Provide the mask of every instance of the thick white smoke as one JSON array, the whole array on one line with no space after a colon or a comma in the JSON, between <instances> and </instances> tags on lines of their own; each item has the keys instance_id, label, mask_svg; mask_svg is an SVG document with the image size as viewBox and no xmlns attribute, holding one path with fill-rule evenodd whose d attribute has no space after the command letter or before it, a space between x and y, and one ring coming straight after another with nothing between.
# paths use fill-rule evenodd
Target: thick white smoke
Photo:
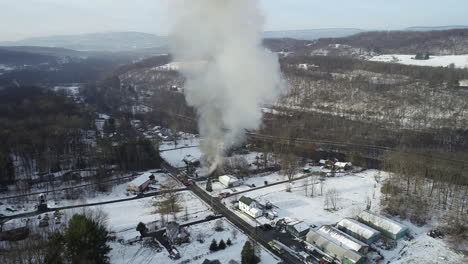
<instances>
[{"instance_id":1,"label":"thick white smoke","mask_svg":"<svg viewBox=\"0 0 468 264\"><path fill-rule=\"evenodd\" d=\"M175 61L180 62L182 66L181 70L186 78L185 94L188 104L195 107L199 116L199 128L202 139L201 148L207 162L211 172L220 164L222 156L225 150L242 141L246 129L252 130L260 127L262 115L261 104L274 102L277 98L281 89L281 80L278 60L276 56L263 47L261 38L263 21L259 11L257 0L175 0L172 4L172 14L175 21L171 36L171 48Z\"/></svg>"}]
</instances>

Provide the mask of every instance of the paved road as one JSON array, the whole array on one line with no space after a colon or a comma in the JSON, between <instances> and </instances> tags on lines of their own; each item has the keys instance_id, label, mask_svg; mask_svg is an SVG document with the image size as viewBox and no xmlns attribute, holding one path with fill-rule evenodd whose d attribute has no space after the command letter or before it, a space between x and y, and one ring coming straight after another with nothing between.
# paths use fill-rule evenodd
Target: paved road
<instances>
[{"instance_id":1,"label":"paved road","mask_svg":"<svg viewBox=\"0 0 468 264\"><path fill-rule=\"evenodd\" d=\"M87 207L103 205L108 204L119 203L129 201L142 199L144 198L156 196L164 193L171 192L176 192L185 191L189 188L180 188L175 190L167 191L160 191L144 193L142 196L133 196L128 198L112 200L108 201L94 203L90 203L84 204L59 207L48 208L47 210L43 211L36 211L7 216L0 217L0 220L9 220L19 218L29 217L38 215L44 213L51 212L59 210L63 210L70 209Z\"/></svg>"}]
</instances>

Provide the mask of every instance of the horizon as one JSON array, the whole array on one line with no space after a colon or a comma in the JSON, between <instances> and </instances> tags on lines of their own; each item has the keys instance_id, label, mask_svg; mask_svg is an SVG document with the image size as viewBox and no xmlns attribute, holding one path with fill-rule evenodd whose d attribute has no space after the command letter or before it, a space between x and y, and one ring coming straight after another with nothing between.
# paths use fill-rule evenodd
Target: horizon
<instances>
[{"instance_id":1,"label":"horizon","mask_svg":"<svg viewBox=\"0 0 468 264\"><path fill-rule=\"evenodd\" d=\"M142 32L164 36L170 31L172 20L168 6L169 0L137 0L130 2L122 0L117 1L105 0L92 1L88 0L70 0L65 2L61 0L27 0L19 2L13 2L6 0L0 0L3 12L0 18L0 24L9 25L0 31L0 41L16 41L33 37L72 35L112 32ZM435 0L415 0L410 2L399 0L388 2L381 0L370 0L352 1L334 0L324 3L318 0L259 0L259 9L265 18L264 31L280 31L324 29L361 29L366 31L381 30L400 30L410 27L432 27L450 25L468 25L468 18L463 11L468 9L468 3L461 3L456 0L439 1ZM397 13L399 20L394 19Z\"/></svg>"},{"instance_id":2,"label":"horizon","mask_svg":"<svg viewBox=\"0 0 468 264\"><path fill-rule=\"evenodd\" d=\"M273 30L264 30L263 33L274 32L285 32L302 31L325 30L348 30L360 30L364 32L383 31L404 31L413 28L449 28L446 30L455 29L459 29L459 27L464 27L468 28L468 25L446 25L424 26L419 26L410 26L402 28L392 29L387 29L371 28L373 29L365 28L343 27L315 28L293 29L289 29L281 30L283 29ZM63 34L40 35L27 37L19 39L9 40L0 40L0 42L14 42L21 41L29 39L58 37L77 36L91 35L106 34L129 33L133 33L148 34L160 37L168 37L168 34L159 34L154 32L134 31L97 31L93 32L90 32Z\"/></svg>"}]
</instances>

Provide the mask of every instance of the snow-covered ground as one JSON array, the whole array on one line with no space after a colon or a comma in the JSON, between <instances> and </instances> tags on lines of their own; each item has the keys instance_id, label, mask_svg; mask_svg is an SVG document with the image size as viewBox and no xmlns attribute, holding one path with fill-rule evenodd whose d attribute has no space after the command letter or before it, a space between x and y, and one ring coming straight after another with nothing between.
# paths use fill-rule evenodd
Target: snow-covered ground
<instances>
[{"instance_id":1,"label":"snow-covered ground","mask_svg":"<svg viewBox=\"0 0 468 264\"><path fill-rule=\"evenodd\" d=\"M200 159L202 155L201 150L197 147L190 147L188 148L183 148L170 150L162 152L161 153L161 157L174 167L179 168L185 167L187 165L183 162L184 156L185 158L188 154L189 155L196 159Z\"/></svg>"},{"instance_id":2,"label":"snow-covered ground","mask_svg":"<svg viewBox=\"0 0 468 264\"><path fill-rule=\"evenodd\" d=\"M468 68L468 55L459 55L437 56L430 56L430 60L418 60L412 59L416 56L412 55L391 54L387 55L381 55L373 57L369 59L370 61L387 62L397 63L401 64L410 65L424 66L439 67L446 67L450 65L450 64L454 64L456 68Z\"/></svg>"},{"instance_id":3,"label":"snow-covered ground","mask_svg":"<svg viewBox=\"0 0 468 264\"><path fill-rule=\"evenodd\" d=\"M334 224L343 218L355 216L359 211L366 208L366 198L372 199L372 208L379 208L380 192L380 187L381 183L376 182L375 177L380 172L376 170L367 170L362 172L354 174L342 174L338 177L328 177L323 183L316 178L313 182L311 178L302 179L291 183L291 192L286 191L289 183L281 184L262 189L256 190L243 194L244 195L257 200L262 203L271 202L276 208L279 218L287 217L302 220L307 224L319 226L329 224ZM339 192L338 211L332 211L324 209L325 198L325 194L330 188L334 188ZM308 186L308 196L306 196L305 189L306 183ZM314 197L310 196L312 192L312 186L314 186ZM226 198L231 201L237 197Z\"/></svg>"},{"instance_id":4,"label":"snow-covered ground","mask_svg":"<svg viewBox=\"0 0 468 264\"><path fill-rule=\"evenodd\" d=\"M226 220L222 220L224 229L221 233L214 230L216 220L209 222L190 226L187 229L191 235L191 242L176 247L181 255L181 259L175 260L170 259L166 250L157 252L149 248L143 247L139 242L132 245L122 245L118 243L110 243L113 249L111 252L111 263L120 264L125 264L130 263L134 264L153 263L163 264L170 263L181 263L185 261L184 263L201 263L206 259L214 260L218 259L221 263L226 264L232 259L240 263L241 252L244 244L247 240L247 236L237 229ZM231 239L233 246L228 246L225 250L221 250L216 252L210 252L209 248L210 244L213 239L217 241ZM262 264L273 264L278 262L278 259L262 248L260 254ZM195 240L198 234L202 234L204 238L205 242L201 243ZM238 233L234 239L233 231Z\"/></svg>"},{"instance_id":5,"label":"snow-covered ground","mask_svg":"<svg viewBox=\"0 0 468 264\"><path fill-rule=\"evenodd\" d=\"M228 188L216 181L212 183L212 187L213 191L208 193L215 197L222 193L228 193L232 194L265 186L265 180L268 184L268 185L279 182L286 181L287 177L285 175L281 175L276 172L275 173L263 174L254 175L244 179L242 184L239 186ZM206 186L206 181L204 181L199 184L201 186Z\"/></svg>"},{"instance_id":6,"label":"snow-covered ground","mask_svg":"<svg viewBox=\"0 0 468 264\"><path fill-rule=\"evenodd\" d=\"M47 195L49 208L69 206L76 205L102 202L128 198L134 196L134 194L126 192L127 186L131 179L128 179L123 183L112 186L108 192L102 192L90 191L90 187L77 188L73 191L58 191L55 193L50 193ZM21 199L4 199L0 205L0 214L9 215L13 215L26 212L31 212L36 210L38 199L36 195L32 195ZM153 173L153 174L158 182L150 187L159 190L161 185L173 184L177 184L177 182L167 174L161 173ZM11 212L6 209L11 208L18 209L18 212ZM66 199L70 196L76 196L77 199ZM35 192L45 191L46 190L36 189ZM151 172L152 170L147 171Z\"/></svg>"}]
</instances>

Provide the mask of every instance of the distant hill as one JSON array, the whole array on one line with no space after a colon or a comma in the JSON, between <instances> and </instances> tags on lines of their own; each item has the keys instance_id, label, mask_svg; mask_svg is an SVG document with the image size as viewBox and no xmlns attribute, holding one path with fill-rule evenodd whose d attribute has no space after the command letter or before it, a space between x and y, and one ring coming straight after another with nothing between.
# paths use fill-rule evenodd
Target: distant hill
<instances>
[{"instance_id":1,"label":"distant hill","mask_svg":"<svg viewBox=\"0 0 468 264\"><path fill-rule=\"evenodd\" d=\"M441 26L429 27L419 26L413 27L409 27L404 30L408 31L428 31L441 30L460 29L468 29L468 26L464 25L451 25L447 26Z\"/></svg>"},{"instance_id":2,"label":"distant hill","mask_svg":"<svg viewBox=\"0 0 468 264\"><path fill-rule=\"evenodd\" d=\"M305 40L314 40L322 38L330 38L345 37L353 35L358 33L365 32L365 30L358 29L352 28L330 28L328 29L321 29L299 30L275 31L267 31L263 33L263 37L267 39L288 38L292 39Z\"/></svg>"},{"instance_id":3,"label":"distant hill","mask_svg":"<svg viewBox=\"0 0 468 264\"><path fill-rule=\"evenodd\" d=\"M29 38L23 40L7 42L0 42L0 46L30 46L53 47L57 47L81 51L109 51L113 52L118 51L130 51L135 50L148 49L165 46L168 42L167 37L164 37L146 33L134 32L114 32L112 33L99 33L76 35L65 35Z\"/></svg>"}]
</instances>

